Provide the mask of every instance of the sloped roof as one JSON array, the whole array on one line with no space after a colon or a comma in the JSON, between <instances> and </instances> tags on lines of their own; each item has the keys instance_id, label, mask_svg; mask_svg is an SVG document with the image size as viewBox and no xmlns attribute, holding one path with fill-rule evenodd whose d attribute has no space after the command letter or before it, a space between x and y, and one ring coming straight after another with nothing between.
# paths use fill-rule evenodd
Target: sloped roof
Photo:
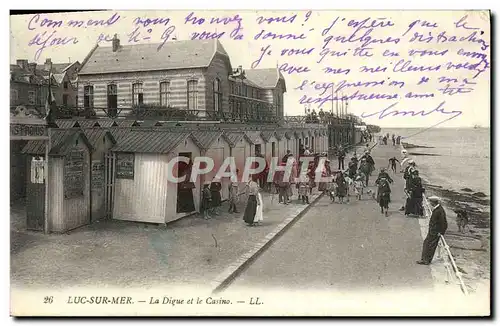
<instances>
[{"instance_id":1,"label":"sloped roof","mask_svg":"<svg viewBox=\"0 0 500 326\"><path fill-rule=\"evenodd\" d=\"M110 131L110 132L117 142L117 143L121 143L122 140L131 132L131 128L123 127L111 127L106 130Z\"/></svg>"},{"instance_id":2,"label":"sloped roof","mask_svg":"<svg viewBox=\"0 0 500 326\"><path fill-rule=\"evenodd\" d=\"M148 153L160 153L165 154L170 152L176 148L181 142L192 135L188 132L179 132L155 131L151 130L149 131L131 131L121 140L118 143L112 150L116 152L125 152Z\"/></svg>"},{"instance_id":3,"label":"sloped roof","mask_svg":"<svg viewBox=\"0 0 500 326\"><path fill-rule=\"evenodd\" d=\"M82 128L100 127L100 125L96 118L95 120L91 120L93 119L85 120L81 119L83 120L76 120L74 126L76 127L78 126Z\"/></svg>"},{"instance_id":4,"label":"sloped roof","mask_svg":"<svg viewBox=\"0 0 500 326\"><path fill-rule=\"evenodd\" d=\"M108 128L113 126L114 120L110 119L98 119L97 121L100 126L106 128Z\"/></svg>"},{"instance_id":5,"label":"sloped roof","mask_svg":"<svg viewBox=\"0 0 500 326\"><path fill-rule=\"evenodd\" d=\"M149 71L208 67L216 53L229 57L222 45L218 40L184 40L180 41L171 41L167 42L159 49L160 44L138 44L121 46L118 51L113 52L111 47L99 47L93 49L81 68L79 73L80 75L122 72Z\"/></svg>"},{"instance_id":6,"label":"sloped roof","mask_svg":"<svg viewBox=\"0 0 500 326\"><path fill-rule=\"evenodd\" d=\"M262 88L275 88L277 85L279 80L282 79L284 82L284 78L278 68L271 68L269 69L249 69L245 70L245 75L248 80Z\"/></svg>"},{"instance_id":7,"label":"sloped roof","mask_svg":"<svg viewBox=\"0 0 500 326\"><path fill-rule=\"evenodd\" d=\"M214 142L214 141L224 134L223 133L222 131L196 131L192 133L193 139L201 149L208 149Z\"/></svg>"},{"instance_id":8,"label":"sloped roof","mask_svg":"<svg viewBox=\"0 0 500 326\"><path fill-rule=\"evenodd\" d=\"M103 137L106 135L110 138L114 145L115 144L117 143L116 139L114 138L110 131L100 128L84 128L86 129L82 129L82 130L92 146L96 147L97 143L102 141Z\"/></svg>"},{"instance_id":9,"label":"sloped roof","mask_svg":"<svg viewBox=\"0 0 500 326\"><path fill-rule=\"evenodd\" d=\"M258 140L258 139L262 137L260 131L245 131L245 135L252 144L256 144Z\"/></svg>"},{"instance_id":10,"label":"sloped roof","mask_svg":"<svg viewBox=\"0 0 500 326\"><path fill-rule=\"evenodd\" d=\"M276 137L278 140L282 140L285 136L285 132L286 131L282 130L279 129L275 131Z\"/></svg>"},{"instance_id":11,"label":"sloped roof","mask_svg":"<svg viewBox=\"0 0 500 326\"><path fill-rule=\"evenodd\" d=\"M61 128L72 128L74 126L75 122L74 120L66 119L57 119L55 122L58 127Z\"/></svg>"},{"instance_id":12,"label":"sloped roof","mask_svg":"<svg viewBox=\"0 0 500 326\"><path fill-rule=\"evenodd\" d=\"M56 73L58 74L53 74L54 78L58 84L61 84L64 79L64 78L66 74L67 73Z\"/></svg>"},{"instance_id":13,"label":"sloped roof","mask_svg":"<svg viewBox=\"0 0 500 326\"><path fill-rule=\"evenodd\" d=\"M141 127L159 127L164 125L161 122L153 120L146 120L138 122Z\"/></svg>"},{"instance_id":14,"label":"sloped roof","mask_svg":"<svg viewBox=\"0 0 500 326\"><path fill-rule=\"evenodd\" d=\"M238 142L240 142L243 137L245 137L245 133L243 132L224 132L225 135L231 147L235 147Z\"/></svg>"},{"instance_id":15,"label":"sloped roof","mask_svg":"<svg viewBox=\"0 0 500 326\"><path fill-rule=\"evenodd\" d=\"M132 127L134 125L138 125L135 120L123 119L119 120L115 120L116 124L120 127Z\"/></svg>"},{"instance_id":16,"label":"sloped roof","mask_svg":"<svg viewBox=\"0 0 500 326\"><path fill-rule=\"evenodd\" d=\"M275 131L265 130L261 132L261 135L264 141L267 142L269 141L271 137L275 135Z\"/></svg>"},{"instance_id":17,"label":"sloped roof","mask_svg":"<svg viewBox=\"0 0 500 326\"><path fill-rule=\"evenodd\" d=\"M90 150L93 150L93 147L89 141L85 134L78 130L74 129L54 129L51 133L51 145L49 153L51 155L64 155L70 150L74 147L74 142L77 138L81 136L86 143ZM45 149L46 141L40 140L30 140L25 146L22 150L22 153L40 155L45 155Z\"/></svg>"},{"instance_id":18,"label":"sloped roof","mask_svg":"<svg viewBox=\"0 0 500 326\"><path fill-rule=\"evenodd\" d=\"M66 70L74 64L78 62L77 60L76 62L70 63L52 63L52 69L55 75L56 74L61 74L65 72L66 72Z\"/></svg>"}]
</instances>

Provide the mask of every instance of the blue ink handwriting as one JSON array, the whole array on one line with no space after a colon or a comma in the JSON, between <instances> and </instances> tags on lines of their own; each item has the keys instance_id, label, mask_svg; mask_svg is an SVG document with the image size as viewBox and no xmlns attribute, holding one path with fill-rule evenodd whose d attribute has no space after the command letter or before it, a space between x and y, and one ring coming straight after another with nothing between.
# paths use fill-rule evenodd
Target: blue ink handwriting
<instances>
[{"instance_id":1,"label":"blue ink handwriting","mask_svg":"<svg viewBox=\"0 0 500 326\"><path fill-rule=\"evenodd\" d=\"M397 102L392 104L388 107L380 111L368 114L364 112L361 114L361 118L369 118L378 115L378 119L383 119L390 115L394 116L398 116L400 115L405 116L409 115L412 117L420 116L424 117L435 113L439 113L445 115L452 116L442 121L441 123L456 118L462 114L462 111L455 111L457 110L449 111L445 111L444 106L446 102L441 102L437 107L429 111L421 110L417 112L410 110L406 111L396 110L392 109L399 103Z\"/></svg>"},{"instance_id":2,"label":"blue ink handwriting","mask_svg":"<svg viewBox=\"0 0 500 326\"><path fill-rule=\"evenodd\" d=\"M136 25L140 25L145 28L151 25L155 26L158 25L162 25L166 26L170 23L170 19L168 18L144 18L138 17L134 19L134 24Z\"/></svg>"},{"instance_id":3,"label":"blue ink handwriting","mask_svg":"<svg viewBox=\"0 0 500 326\"><path fill-rule=\"evenodd\" d=\"M402 36L404 36L411 30L416 26L414 25L418 25L418 27L430 28L434 28L438 27L437 23L430 22L423 20L425 21L418 20L416 20L414 21L408 25L408 28Z\"/></svg>"},{"instance_id":4,"label":"blue ink handwriting","mask_svg":"<svg viewBox=\"0 0 500 326\"><path fill-rule=\"evenodd\" d=\"M467 25L467 21L468 15L465 15L458 21L454 23L456 28L463 28L469 30L477 30L480 28L468 27Z\"/></svg>"},{"instance_id":5,"label":"blue ink handwriting","mask_svg":"<svg viewBox=\"0 0 500 326\"><path fill-rule=\"evenodd\" d=\"M67 22L67 26L72 27L84 28L91 27L108 27L114 24L120 20L121 16L116 13L112 13L114 14L109 18L106 20L103 19L99 20L88 19L86 22L82 20L70 20Z\"/></svg>"},{"instance_id":6,"label":"blue ink handwriting","mask_svg":"<svg viewBox=\"0 0 500 326\"><path fill-rule=\"evenodd\" d=\"M449 50L448 49L439 51L437 50L421 50L411 49L408 51L408 55L411 56L422 56L420 57L427 56L443 56L448 53Z\"/></svg>"},{"instance_id":7,"label":"blue ink handwriting","mask_svg":"<svg viewBox=\"0 0 500 326\"><path fill-rule=\"evenodd\" d=\"M37 62L45 48L51 47L58 46L63 46L69 44L78 44L78 39L74 37L56 37L58 31L54 30L48 35L46 30L42 33L38 33L29 41L28 46L32 46L39 47L35 53L34 60Z\"/></svg>"},{"instance_id":8,"label":"blue ink handwriting","mask_svg":"<svg viewBox=\"0 0 500 326\"><path fill-rule=\"evenodd\" d=\"M304 73L312 71L306 66L294 66L287 63L284 63L280 65L279 70L290 75L296 73Z\"/></svg>"},{"instance_id":9,"label":"blue ink handwriting","mask_svg":"<svg viewBox=\"0 0 500 326\"><path fill-rule=\"evenodd\" d=\"M203 25L207 23L211 25L236 25L229 35L231 39L238 40L243 40L243 33L242 35L243 28L242 23L243 19L237 14L231 17L211 17L210 19L206 19L202 17L199 18L195 16L194 12L192 12L187 16L185 18L185 24L191 23L193 25ZM203 31L200 33L192 33L191 38L192 40L197 39L219 39L227 33L225 32L211 32Z\"/></svg>"},{"instance_id":10,"label":"blue ink handwriting","mask_svg":"<svg viewBox=\"0 0 500 326\"><path fill-rule=\"evenodd\" d=\"M443 88L437 89L444 95L451 95L467 93L474 91L474 88L468 87L462 87L466 85L461 85L457 87L450 87L450 84L448 84Z\"/></svg>"},{"instance_id":11,"label":"blue ink handwriting","mask_svg":"<svg viewBox=\"0 0 500 326\"><path fill-rule=\"evenodd\" d=\"M257 68L260 63L265 55L271 55L272 53L271 49L271 45L267 45L266 47L261 47L261 53L258 59L256 60L251 64L251 68L253 69Z\"/></svg>"},{"instance_id":12,"label":"blue ink handwriting","mask_svg":"<svg viewBox=\"0 0 500 326\"><path fill-rule=\"evenodd\" d=\"M317 61L317 63L321 63L325 58L326 56L337 57L343 57L347 55L349 53L346 51L341 52L333 50L332 50L329 48L326 48L322 49L319 55L322 57Z\"/></svg>"},{"instance_id":13,"label":"blue ink handwriting","mask_svg":"<svg viewBox=\"0 0 500 326\"><path fill-rule=\"evenodd\" d=\"M425 36L419 32L415 32L412 38L410 38L409 42L414 42L429 43L435 40L435 43L458 42L465 42L476 43L481 45L481 50L486 50L489 46L485 40L481 38L477 38L479 32L475 31L467 36L461 36L463 37L448 35L446 31L443 31L436 36L433 36L431 32L428 32L429 36Z\"/></svg>"},{"instance_id":14,"label":"blue ink handwriting","mask_svg":"<svg viewBox=\"0 0 500 326\"><path fill-rule=\"evenodd\" d=\"M259 24L268 23L266 24L277 23L294 23L295 19L297 18L297 14L295 14L289 17L285 16L279 17L268 17L260 16L256 18L257 23Z\"/></svg>"},{"instance_id":15,"label":"blue ink handwriting","mask_svg":"<svg viewBox=\"0 0 500 326\"><path fill-rule=\"evenodd\" d=\"M345 74L345 75L349 74L351 70L348 68L344 69L342 68L338 68L326 67L323 69L324 73L329 74Z\"/></svg>"}]
</instances>

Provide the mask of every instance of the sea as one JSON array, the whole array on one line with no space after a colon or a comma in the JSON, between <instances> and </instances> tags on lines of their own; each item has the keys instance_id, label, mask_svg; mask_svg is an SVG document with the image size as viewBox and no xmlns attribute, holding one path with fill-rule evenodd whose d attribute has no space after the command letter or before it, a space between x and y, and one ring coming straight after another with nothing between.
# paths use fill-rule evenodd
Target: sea
<instances>
[{"instance_id":1,"label":"sea","mask_svg":"<svg viewBox=\"0 0 500 326\"><path fill-rule=\"evenodd\" d=\"M393 134L402 136L402 142L423 146L428 146L433 148L414 148L408 149L409 153L420 153L435 154L439 156L412 156L423 179L434 185L441 186L446 189L458 191L463 188L469 188L476 192L483 192L490 197L491 191L490 178L491 174L490 139L490 128L442 128L420 129L413 128L405 129L388 129L381 129L381 134Z\"/></svg>"}]
</instances>

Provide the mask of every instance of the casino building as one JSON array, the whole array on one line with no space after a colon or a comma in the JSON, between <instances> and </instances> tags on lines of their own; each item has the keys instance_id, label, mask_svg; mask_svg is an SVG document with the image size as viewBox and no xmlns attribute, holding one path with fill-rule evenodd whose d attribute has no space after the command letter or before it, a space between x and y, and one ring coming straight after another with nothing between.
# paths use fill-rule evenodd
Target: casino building
<instances>
[{"instance_id":1,"label":"casino building","mask_svg":"<svg viewBox=\"0 0 500 326\"><path fill-rule=\"evenodd\" d=\"M327 152L332 146L328 123L306 123L304 117L288 117L284 115L285 77L276 69L252 69L234 68L226 51L218 40L204 41L196 40L168 42L161 47L157 44L122 45L116 34L110 47L93 47L80 65L76 82L78 104L71 114L56 110L56 120L49 122L45 121L44 129L33 136L27 126L35 122L11 120L11 138L28 140L22 151L27 163L26 225L28 229L50 232L63 232L104 219L113 219L164 224L199 211L202 184L207 180L211 180L216 172L198 178L195 182L171 183L167 178L173 157L187 157L189 163L180 163L174 169L178 176L190 175L192 162L198 155L214 158L216 171L227 157L234 157L237 165L242 167L247 157L260 153L269 161L274 157L282 157L288 149L296 156L306 145L315 152ZM336 138L336 142L355 142L353 124L343 120L344 138ZM228 199L228 178L222 178L222 199Z\"/></svg>"}]
</instances>

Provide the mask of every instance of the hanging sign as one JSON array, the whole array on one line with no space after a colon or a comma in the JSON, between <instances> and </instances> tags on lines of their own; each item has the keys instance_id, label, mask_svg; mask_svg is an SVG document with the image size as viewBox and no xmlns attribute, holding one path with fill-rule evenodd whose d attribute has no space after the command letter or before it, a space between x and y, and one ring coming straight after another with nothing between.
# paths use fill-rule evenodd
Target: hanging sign
<instances>
[{"instance_id":1,"label":"hanging sign","mask_svg":"<svg viewBox=\"0 0 500 326\"><path fill-rule=\"evenodd\" d=\"M80 149L74 149L69 152L65 158L64 175L64 195L66 199L80 197L84 195L84 151Z\"/></svg>"},{"instance_id":2,"label":"hanging sign","mask_svg":"<svg viewBox=\"0 0 500 326\"><path fill-rule=\"evenodd\" d=\"M103 190L104 182L104 163L100 161L92 161L91 178L92 191L93 190Z\"/></svg>"},{"instance_id":3,"label":"hanging sign","mask_svg":"<svg viewBox=\"0 0 500 326\"><path fill-rule=\"evenodd\" d=\"M42 184L44 183L45 175L45 161L41 158L36 158L34 157L31 162L31 183L36 184Z\"/></svg>"},{"instance_id":4,"label":"hanging sign","mask_svg":"<svg viewBox=\"0 0 500 326\"><path fill-rule=\"evenodd\" d=\"M117 154L116 163L116 178L127 179L134 179L134 161L135 157L133 153L119 153Z\"/></svg>"}]
</instances>

